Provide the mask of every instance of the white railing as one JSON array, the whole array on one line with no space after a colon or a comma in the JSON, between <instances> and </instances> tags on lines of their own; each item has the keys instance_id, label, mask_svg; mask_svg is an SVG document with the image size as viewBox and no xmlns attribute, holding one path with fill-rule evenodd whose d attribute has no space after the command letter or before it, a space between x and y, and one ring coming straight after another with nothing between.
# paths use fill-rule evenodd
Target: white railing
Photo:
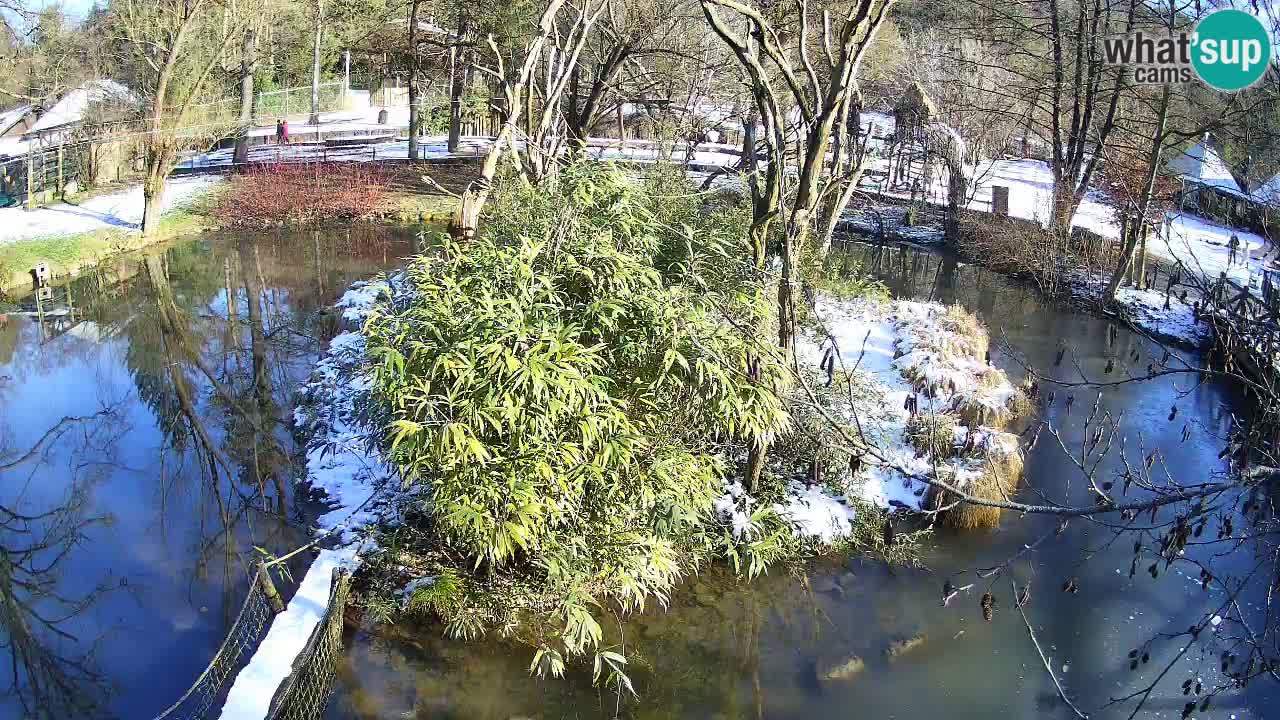
<instances>
[{"instance_id":1,"label":"white railing","mask_svg":"<svg viewBox=\"0 0 1280 720\"><path fill-rule=\"evenodd\" d=\"M254 100L254 124L268 125L278 119L311 111L311 85L256 93ZM221 100L193 107L192 116L208 122L219 120L234 122L239 118L240 100L236 98L226 98ZM318 112L330 112L344 109L347 92L346 84L341 81L320 83Z\"/></svg>"}]
</instances>

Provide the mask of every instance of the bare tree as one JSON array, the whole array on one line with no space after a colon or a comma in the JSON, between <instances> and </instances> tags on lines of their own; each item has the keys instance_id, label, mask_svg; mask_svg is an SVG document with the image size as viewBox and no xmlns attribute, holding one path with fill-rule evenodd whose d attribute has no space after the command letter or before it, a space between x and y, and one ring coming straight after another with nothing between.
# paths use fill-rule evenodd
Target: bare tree
<instances>
[{"instance_id":1,"label":"bare tree","mask_svg":"<svg viewBox=\"0 0 1280 720\"><path fill-rule=\"evenodd\" d=\"M507 63L501 50L491 36L487 39L496 64L496 68L478 67L500 83L503 95L504 122L483 161L480 175L467 186L462 195L459 213L453 224L453 231L464 238L473 237L477 228L481 211L492 189L492 184L497 172L499 160L518 134L521 115L527 101L526 92L534 72L542 58L543 49L554 30L557 15L566 4L565 0L548 0L539 20L534 34L512 58L523 57L518 65Z\"/></svg>"},{"instance_id":2,"label":"bare tree","mask_svg":"<svg viewBox=\"0 0 1280 720\"><path fill-rule=\"evenodd\" d=\"M245 30L241 54L240 73L240 88L241 92L240 103L239 128L234 149L233 160L237 163L246 163L248 159L249 131L253 125L254 103L254 74L257 68L256 49L256 35L254 29L250 28Z\"/></svg>"},{"instance_id":3,"label":"bare tree","mask_svg":"<svg viewBox=\"0 0 1280 720\"><path fill-rule=\"evenodd\" d=\"M323 0L315 0L314 29L314 38L312 62L310 105L310 113L308 123L313 126L318 126L320 122L320 90L321 58L324 18L324 11Z\"/></svg>"},{"instance_id":4,"label":"bare tree","mask_svg":"<svg viewBox=\"0 0 1280 720\"><path fill-rule=\"evenodd\" d=\"M223 122L195 127L190 122L199 103L211 97L214 73L228 44L240 36L247 19L235 14L232 25L225 25L218 0L146 2L139 0L125 0L113 6L113 28L118 34L125 60L133 64L136 89L142 97L145 139L143 192L144 206L142 229L144 236L153 235L156 229L168 177L182 148L202 146L211 139L222 136L226 128Z\"/></svg>"}]
</instances>

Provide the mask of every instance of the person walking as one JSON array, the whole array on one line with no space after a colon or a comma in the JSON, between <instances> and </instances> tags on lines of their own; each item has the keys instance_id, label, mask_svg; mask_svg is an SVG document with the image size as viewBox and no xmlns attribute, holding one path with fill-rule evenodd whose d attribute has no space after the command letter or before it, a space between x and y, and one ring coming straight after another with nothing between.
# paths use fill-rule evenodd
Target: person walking
<instances>
[{"instance_id":1,"label":"person walking","mask_svg":"<svg viewBox=\"0 0 1280 720\"><path fill-rule=\"evenodd\" d=\"M283 128L281 119L277 119L275 127L275 140L276 144L281 144L283 136Z\"/></svg>"},{"instance_id":2,"label":"person walking","mask_svg":"<svg viewBox=\"0 0 1280 720\"><path fill-rule=\"evenodd\" d=\"M289 128L287 120L281 120L281 135L283 144L290 144Z\"/></svg>"},{"instance_id":3,"label":"person walking","mask_svg":"<svg viewBox=\"0 0 1280 720\"><path fill-rule=\"evenodd\" d=\"M1229 253L1228 266L1233 265L1236 261L1237 255L1240 245L1240 240L1237 234L1233 232L1228 244Z\"/></svg>"}]
</instances>

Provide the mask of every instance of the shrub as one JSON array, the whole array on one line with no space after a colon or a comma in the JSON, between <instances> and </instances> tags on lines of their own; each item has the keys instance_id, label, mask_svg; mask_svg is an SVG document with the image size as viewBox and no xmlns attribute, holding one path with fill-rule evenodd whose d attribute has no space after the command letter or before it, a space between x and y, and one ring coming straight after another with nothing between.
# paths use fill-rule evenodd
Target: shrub
<instances>
[{"instance_id":1,"label":"shrub","mask_svg":"<svg viewBox=\"0 0 1280 720\"><path fill-rule=\"evenodd\" d=\"M1033 278L1047 291L1054 292L1064 273L1080 268L1095 270L1114 268L1118 257L1111 241L1080 229L1068 234L1052 232L1033 221L985 214L966 214L963 220L957 246L963 255L999 272Z\"/></svg>"},{"instance_id":2,"label":"shrub","mask_svg":"<svg viewBox=\"0 0 1280 720\"><path fill-rule=\"evenodd\" d=\"M277 164L252 166L236 176L217 206L216 215L225 227L258 228L280 225L302 225L343 220L361 220L374 218L387 209L389 187L393 179L391 171L380 166L357 163L307 163L303 164Z\"/></svg>"},{"instance_id":3,"label":"shrub","mask_svg":"<svg viewBox=\"0 0 1280 720\"><path fill-rule=\"evenodd\" d=\"M433 604L457 635L522 626L539 650L534 666L555 673L565 658L599 646L601 632L592 611L608 601L627 611L665 600L672 585L717 543L706 532L715 498L724 490L726 446L754 435L771 436L784 429L788 417L771 389L782 370L764 359L754 380L754 345L735 328L760 325L764 293L738 259L746 255L739 232L700 211L690 187L661 175L637 183L609 168L578 164L538 188L500 181L477 238L464 246L440 235L440 254L418 257L407 268L412 297L373 314L365 328L374 369L373 397L388 417L385 445L406 484L425 486L435 555L453 559L459 604Z\"/></svg>"}]
</instances>

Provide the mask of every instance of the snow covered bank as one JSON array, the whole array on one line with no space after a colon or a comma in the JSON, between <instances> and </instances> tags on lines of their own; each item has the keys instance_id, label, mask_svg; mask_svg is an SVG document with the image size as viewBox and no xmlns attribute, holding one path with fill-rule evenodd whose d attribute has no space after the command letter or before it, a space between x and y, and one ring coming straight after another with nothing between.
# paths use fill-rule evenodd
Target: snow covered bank
<instances>
[{"instance_id":1,"label":"snow covered bank","mask_svg":"<svg viewBox=\"0 0 1280 720\"><path fill-rule=\"evenodd\" d=\"M316 557L284 612L274 618L268 633L244 670L236 677L220 716L224 720L262 720L276 689L291 672L293 662L324 615L328 603L331 579L335 569L354 566L372 547L360 532L392 510L389 494L395 487L395 473L381 462L370 432L360 421L360 410L371 385L364 371L364 338L359 329L375 304L389 290L387 284L359 282L346 292L336 305L346 329L334 337L302 394L302 402L295 411L295 426L308 440L306 481L313 489L323 492L330 509L316 520L320 531L333 544Z\"/></svg>"},{"instance_id":2,"label":"snow covered bank","mask_svg":"<svg viewBox=\"0 0 1280 720\"><path fill-rule=\"evenodd\" d=\"M793 523L796 533L827 545L851 533L857 504L865 503L885 509L930 510L937 498L923 478L940 479L963 491L978 492L993 473L1020 474L1020 452L1016 436L1001 431L1011 420L1027 411L1025 395L1011 384L1006 375L986 362L988 338L970 314L932 302L819 299L815 306L821 331L808 333L797 345L798 360L818 378L817 369L828 352L835 358L833 392L822 394L832 415L856 428L866 452L846 468L814 483L793 479L788 482L787 497L773 508ZM735 481L715 505L740 536L745 530L756 504ZM1001 478L1004 489L1015 485L1018 477ZM783 437L779 445L797 441L794 437Z\"/></svg>"},{"instance_id":3,"label":"snow covered bank","mask_svg":"<svg viewBox=\"0 0 1280 720\"><path fill-rule=\"evenodd\" d=\"M78 205L60 203L28 211L20 207L0 208L0 245L26 239L69 235L111 229L131 231L140 231L144 204L141 184L129 189L93 197ZM201 177L175 178L169 182L162 204L162 213L188 205L222 181L221 177Z\"/></svg>"},{"instance_id":4,"label":"snow covered bank","mask_svg":"<svg viewBox=\"0 0 1280 720\"><path fill-rule=\"evenodd\" d=\"M1164 291L1131 287L1119 287L1112 308L1118 317L1126 323L1156 339L1195 349L1209 348L1213 341L1212 331L1206 322L1198 321L1191 296L1184 301L1179 294L1166 295ZM1106 279L1077 272L1067 279L1070 294L1073 298L1095 306L1101 306L1105 293Z\"/></svg>"}]
</instances>

